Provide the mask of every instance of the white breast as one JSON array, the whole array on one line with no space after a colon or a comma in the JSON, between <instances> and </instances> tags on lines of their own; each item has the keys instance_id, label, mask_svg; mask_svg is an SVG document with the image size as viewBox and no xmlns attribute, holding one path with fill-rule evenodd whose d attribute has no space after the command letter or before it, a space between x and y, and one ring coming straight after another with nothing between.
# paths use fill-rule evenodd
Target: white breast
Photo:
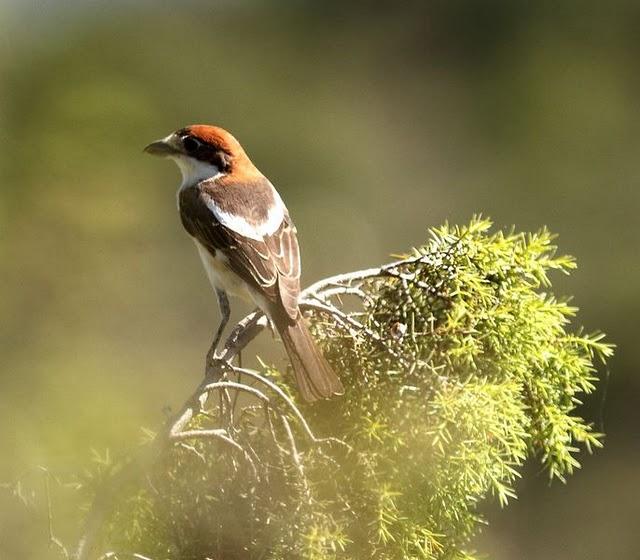
<instances>
[{"instance_id":1,"label":"white breast","mask_svg":"<svg viewBox=\"0 0 640 560\"><path fill-rule=\"evenodd\" d=\"M193 238L197 248L210 283L215 288L221 289L232 295L253 303L268 315L270 311L268 303L262 294L252 289L229 268L226 263L227 259L225 255L218 251L214 257L197 239Z\"/></svg>"},{"instance_id":2,"label":"white breast","mask_svg":"<svg viewBox=\"0 0 640 560\"><path fill-rule=\"evenodd\" d=\"M225 255L218 250L214 257L198 240L194 238L194 241L206 272L208 278L213 287L221 289L233 295L249 301L254 301L247 286L226 264L227 259Z\"/></svg>"}]
</instances>

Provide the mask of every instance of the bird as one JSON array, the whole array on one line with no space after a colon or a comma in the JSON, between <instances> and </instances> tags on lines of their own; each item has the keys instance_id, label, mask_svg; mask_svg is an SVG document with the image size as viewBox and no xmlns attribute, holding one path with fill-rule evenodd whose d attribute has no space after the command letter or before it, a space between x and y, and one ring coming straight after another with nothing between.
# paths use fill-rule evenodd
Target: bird
<instances>
[{"instance_id":1,"label":"bird","mask_svg":"<svg viewBox=\"0 0 640 560\"><path fill-rule=\"evenodd\" d=\"M302 315L299 304L301 262L296 228L282 199L272 184L255 166L241 145L231 133L218 126L197 124L182 128L146 146L144 152L173 160L181 171L182 181L178 189L178 207L182 225L194 241L209 280L217 296L221 315L221 320L211 346L214 355L230 316L229 294L255 303L269 319L279 334L290 360L299 391L304 400L310 402L345 393L340 379L316 345Z\"/></svg>"}]
</instances>

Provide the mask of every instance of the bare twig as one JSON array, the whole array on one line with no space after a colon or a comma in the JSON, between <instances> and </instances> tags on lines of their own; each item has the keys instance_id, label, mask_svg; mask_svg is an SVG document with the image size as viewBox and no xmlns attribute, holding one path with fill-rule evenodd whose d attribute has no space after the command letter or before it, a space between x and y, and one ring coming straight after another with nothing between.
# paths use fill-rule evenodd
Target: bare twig
<instances>
[{"instance_id":1,"label":"bare twig","mask_svg":"<svg viewBox=\"0 0 640 560\"><path fill-rule=\"evenodd\" d=\"M258 472L254 462L249 452L241 445L229 436L224 429L199 429L195 430L187 430L170 436L170 441L179 441L197 439L215 439L223 442L240 452L251 467L254 477L259 478Z\"/></svg>"},{"instance_id":2,"label":"bare twig","mask_svg":"<svg viewBox=\"0 0 640 560\"><path fill-rule=\"evenodd\" d=\"M290 453L299 475L300 480L302 484L305 498L308 503L311 501L311 494L308 481L305 475L304 468L300 454L298 451L292 431L289 422L285 416L281 416L281 420L290 446Z\"/></svg>"},{"instance_id":3,"label":"bare twig","mask_svg":"<svg viewBox=\"0 0 640 560\"><path fill-rule=\"evenodd\" d=\"M49 547L56 547L65 559L69 560L70 556L68 550L60 540L55 536L53 528L53 514L50 483L51 475L48 469L40 467L43 471L44 475L45 493L46 497L47 509L48 533Z\"/></svg>"},{"instance_id":4,"label":"bare twig","mask_svg":"<svg viewBox=\"0 0 640 560\"><path fill-rule=\"evenodd\" d=\"M158 434L152 444L142 449L139 454L117 468L113 469L97 492L85 521L82 535L73 556L75 560L88 560L96 547L105 522L113 508L117 497L122 490L146 475L166 451L176 445L185 446L185 441L197 439L212 439L222 442L242 454L252 468L253 473L258 476L256 465L248 450L232 437L226 428L204 429L188 429L190 422L197 416L203 414L208 395L213 392L222 391L232 415L240 392L246 393L259 400L265 407L267 421L278 446L270 411L274 404L263 391L247 384L223 379L228 372L247 376L275 393L286 406L311 442L315 443L332 442L347 445L333 438L317 438L293 400L276 384L252 370L233 366L232 362L251 341L268 326L268 318L258 309L245 317L235 325L218 354L207 365L205 377L192 394ZM422 260L424 256L416 256L377 267L334 276L320 280L300 293L301 306L328 314L345 327L351 334L362 333L380 342L379 335L331 303L329 299L345 295L354 295L364 301L368 298L361 286L365 281L387 276L405 278L414 282L416 277L401 270ZM304 471L291 426L284 413L279 413L291 450L292 458L300 474L304 477ZM50 542L57 546L61 544L54 536L50 524ZM106 552L99 558L106 559L118 557L114 552ZM133 554L133 558L147 560L143 555ZM229 396L230 391L236 391L232 402Z\"/></svg>"},{"instance_id":5,"label":"bare twig","mask_svg":"<svg viewBox=\"0 0 640 560\"><path fill-rule=\"evenodd\" d=\"M124 560L125 556L131 559L136 560L154 560L139 553L118 553L113 551L109 551L100 556L98 560Z\"/></svg>"},{"instance_id":6,"label":"bare twig","mask_svg":"<svg viewBox=\"0 0 640 560\"><path fill-rule=\"evenodd\" d=\"M286 404L299 422L309 439L314 443L320 444L323 443L335 443L343 446L351 451L351 447L343 441L333 437L323 438L317 438L312 431L308 423L301 412L290 397L277 385L255 371L249 369L237 367L233 370L243 373L252 378L264 384L275 392Z\"/></svg>"},{"instance_id":7,"label":"bare twig","mask_svg":"<svg viewBox=\"0 0 640 560\"><path fill-rule=\"evenodd\" d=\"M380 335L358 321L348 314L343 312L333 305L325 302L318 298L317 301L305 300L300 303L301 307L308 309L313 309L331 315L335 320L341 324L348 330L350 335L355 338L360 337L364 334L380 346L393 357L399 358L396 352L388 346Z\"/></svg>"}]
</instances>

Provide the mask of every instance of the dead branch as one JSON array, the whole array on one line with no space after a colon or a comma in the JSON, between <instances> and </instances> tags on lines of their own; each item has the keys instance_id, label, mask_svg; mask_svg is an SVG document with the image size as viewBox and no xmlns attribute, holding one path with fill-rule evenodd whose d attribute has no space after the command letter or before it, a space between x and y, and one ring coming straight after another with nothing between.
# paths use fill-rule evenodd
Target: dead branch
<instances>
[{"instance_id":1,"label":"dead branch","mask_svg":"<svg viewBox=\"0 0 640 560\"><path fill-rule=\"evenodd\" d=\"M178 411L157 434L153 442L125 463L113 468L97 492L84 523L84 527L73 557L77 560L89 560L96 548L106 520L113 511L117 497L123 490L141 480L169 449L176 445L183 446L190 440L207 439L218 441L241 454L257 477L259 473L250 451L231 436L232 426L209 429L188 429L190 422L199 415L206 414L206 404L212 392L225 392L218 406L230 408L230 413L226 415L227 422L234 423L233 412L229 392L234 392L234 404L239 392L245 393L263 403L266 419L277 443L271 416L276 414L284 428L294 466L302 479L303 487L307 484L291 424L286 415L291 414L310 442L316 444L331 442L346 445L342 441L331 438L317 438L293 400L277 385L257 372L233 365L233 361L246 346L268 326L268 318L258 309L245 317L233 327L220 352L207 365L204 378ZM425 258L417 256L373 268L337 275L320 280L300 293L300 307L329 315L352 335L376 335L354 318L340 310L331 300L344 296L353 296L365 301L366 293L360 288L364 282L379 277L391 276L413 280L400 270ZM264 390L230 379L228 375L245 375L262 386ZM280 410L263 390L273 392L285 406ZM113 558L114 552L102 553L101 558Z\"/></svg>"}]
</instances>

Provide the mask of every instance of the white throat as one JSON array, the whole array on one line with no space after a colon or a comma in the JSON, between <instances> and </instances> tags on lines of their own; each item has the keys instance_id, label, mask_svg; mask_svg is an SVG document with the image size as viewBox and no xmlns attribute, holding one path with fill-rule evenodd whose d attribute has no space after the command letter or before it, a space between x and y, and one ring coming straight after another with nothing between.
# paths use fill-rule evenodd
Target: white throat
<instances>
[{"instance_id":1,"label":"white throat","mask_svg":"<svg viewBox=\"0 0 640 560\"><path fill-rule=\"evenodd\" d=\"M209 179L215 179L223 175L216 166L189 156L180 154L171 156L179 168L182 175L182 181L180 189L193 185L201 181Z\"/></svg>"}]
</instances>

